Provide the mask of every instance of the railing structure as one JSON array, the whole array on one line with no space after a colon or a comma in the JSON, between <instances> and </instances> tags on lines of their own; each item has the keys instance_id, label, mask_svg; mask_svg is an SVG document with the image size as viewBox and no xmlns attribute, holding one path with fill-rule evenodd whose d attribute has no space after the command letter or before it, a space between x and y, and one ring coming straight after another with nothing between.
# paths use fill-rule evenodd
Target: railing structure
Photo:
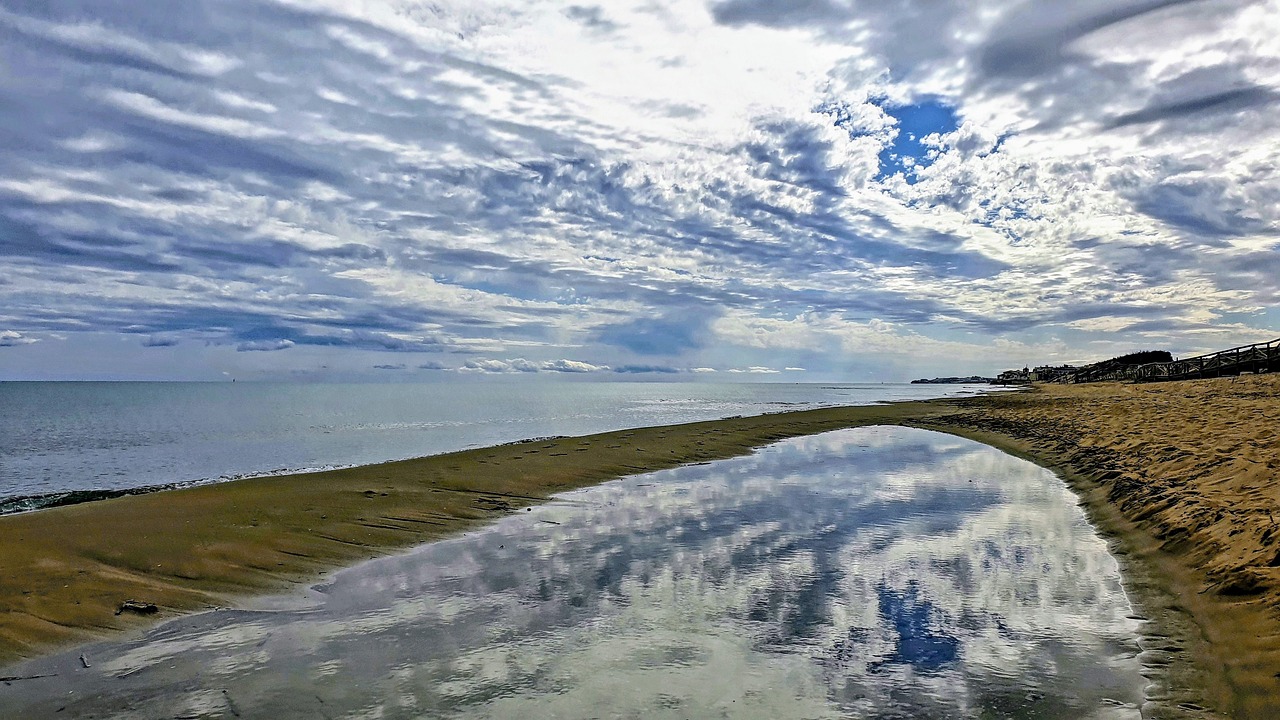
<instances>
[{"instance_id":1,"label":"railing structure","mask_svg":"<svg viewBox=\"0 0 1280 720\"><path fill-rule=\"evenodd\" d=\"M1280 371L1280 338L1266 343L1257 343L1181 360L1134 365L1116 365L1108 362L1084 367L1057 380L1066 383L1078 383L1116 381L1146 382L1216 377L1238 375L1244 372L1265 372Z\"/></svg>"},{"instance_id":2,"label":"railing structure","mask_svg":"<svg viewBox=\"0 0 1280 720\"><path fill-rule=\"evenodd\" d=\"M1057 382L1068 383L1080 383L1134 380L1133 372L1140 366L1104 362L1093 365L1083 367L1073 372L1060 377Z\"/></svg>"},{"instance_id":3,"label":"railing structure","mask_svg":"<svg viewBox=\"0 0 1280 720\"><path fill-rule=\"evenodd\" d=\"M1166 363L1153 363L1136 367L1133 379L1139 382L1217 377L1240 374L1244 372L1261 372L1280 371L1280 338L1269 342L1242 346L1209 354Z\"/></svg>"}]
</instances>

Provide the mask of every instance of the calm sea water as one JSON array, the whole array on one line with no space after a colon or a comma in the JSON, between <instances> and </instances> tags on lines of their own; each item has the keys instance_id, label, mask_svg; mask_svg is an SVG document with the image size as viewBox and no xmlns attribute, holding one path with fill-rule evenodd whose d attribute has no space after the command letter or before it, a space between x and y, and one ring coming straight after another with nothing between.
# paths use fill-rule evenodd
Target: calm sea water
<instances>
[{"instance_id":1,"label":"calm sea water","mask_svg":"<svg viewBox=\"0 0 1280 720\"><path fill-rule=\"evenodd\" d=\"M278 472L373 463L552 435L577 435L619 429L833 405L859 405L981 391L981 386L655 383L525 382L497 380L441 384L99 383L0 382L0 512L29 508L69 491L114 490Z\"/></svg>"},{"instance_id":2,"label":"calm sea water","mask_svg":"<svg viewBox=\"0 0 1280 720\"><path fill-rule=\"evenodd\" d=\"M12 675L57 675L14 683L0 694L0 717L536 718L867 718L1138 719L1144 683L1133 619L1116 563L1060 480L1044 469L968 440L907 428L861 428L784 441L748 457L636 476L560 496L559 501L508 517L484 530L343 570L309 593L266 600L252 610L220 611L179 619L129 642L101 643L6 670Z\"/></svg>"}]
</instances>

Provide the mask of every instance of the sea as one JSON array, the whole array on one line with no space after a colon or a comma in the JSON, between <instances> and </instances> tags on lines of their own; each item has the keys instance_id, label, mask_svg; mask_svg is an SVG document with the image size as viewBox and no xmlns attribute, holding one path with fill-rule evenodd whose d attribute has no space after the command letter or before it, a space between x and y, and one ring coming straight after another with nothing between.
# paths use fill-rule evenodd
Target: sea
<instances>
[{"instance_id":1,"label":"sea","mask_svg":"<svg viewBox=\"0 0 1280 720\"><path fill-rule=\"evenodd\" d=\"M629 428L841 405L860 405L971 394L991 390L982 385L639 382L530 381L519 378L424 384L185 383L157 382L0 382L0 514L191 484L376 463L549 436L571 436Z\"/></svg>"}]
</instances>

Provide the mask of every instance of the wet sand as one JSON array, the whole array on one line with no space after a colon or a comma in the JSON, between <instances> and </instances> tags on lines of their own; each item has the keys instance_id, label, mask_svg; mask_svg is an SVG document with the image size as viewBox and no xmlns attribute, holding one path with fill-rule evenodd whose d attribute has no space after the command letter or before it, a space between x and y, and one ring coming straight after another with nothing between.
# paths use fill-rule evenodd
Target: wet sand
<instances>
[{"instance_id":1,"label":"wet sand","mask_svg":"<svg viewBox=\"0 0 1280 720\"><path fill-rule=\"evenodd\" d=\"M1142 385L1042 386L1030 392L866 407L833 408L528 442L338 471L252 479L98 502L0 518L0 661L10 661L149 625L174 614L233 604L240 598L314 580L321 572L455 533L546 499L552 494L626 475L734 456L779 439L868 424L910 425L974 438L1056 470L1076 489L1097 528L1110 539L1126 571L1126 586L1155 629L1144 645L1144 665L1166 667L1153 716L1272 718L1280 698L1280 551L1272 513L1280 511L1280 489L1274 485L1280 465L1280 375ZM127 598L157 604L155 615L115 612Z\"/></svg>"}]
</instances>

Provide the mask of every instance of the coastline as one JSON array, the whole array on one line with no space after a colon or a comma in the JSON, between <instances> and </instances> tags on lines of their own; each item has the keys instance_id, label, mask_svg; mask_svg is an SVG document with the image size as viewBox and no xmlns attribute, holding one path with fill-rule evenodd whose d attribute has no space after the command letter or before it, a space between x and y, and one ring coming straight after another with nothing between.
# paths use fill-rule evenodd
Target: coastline
<instances>
[{"instance_id":1,"label":"coastline","mask_svg":"<svg viewBox=\"0 0 1280 720\"><path fill-rule=\"evenodd\" d=\"M314 580L323 571L464 531L562 492L626 475L731 457L784 438L868 425L907 425L975 439L1056 471L1074 491L1122 564L1127 592L1148 622L1140 659L1158 677L1151 717L1267 717L1280 693L1280 592L1268 508L1277 508L1277 490L1267 487L1280 467L1280 451L1266 433L1279 424L1280 375L1147 385L1040 386L1028 392L792 412L525 442L356 468L239 480L0 517L0 638L0 662L7 663L120 632L135 631L177 614L236 603L236 599ZM162 612L147 616L115 612L127 598L156 604Z\"/></svg>"},{"instance_id":2,"label":"coastline","mask_svg":"<svg viewBox=\"0 0 1280 720\"><path fill-rule=\"evenodd\" d=\"M740 455L777 440L849 427L902 423L908 418L924 418L945 409L924 401L828 408L609 432L579 437L541 439L386 463L303 474L265 476L123 497L0 517L0 609L0 663L8 663L124 631L135 631L177 614L230 605L240 598L315 580L322 572L460 532L568 490L629 475ZM126 599L156 605L155 614L116 613Z\"/></svg>"}]
</instances>

